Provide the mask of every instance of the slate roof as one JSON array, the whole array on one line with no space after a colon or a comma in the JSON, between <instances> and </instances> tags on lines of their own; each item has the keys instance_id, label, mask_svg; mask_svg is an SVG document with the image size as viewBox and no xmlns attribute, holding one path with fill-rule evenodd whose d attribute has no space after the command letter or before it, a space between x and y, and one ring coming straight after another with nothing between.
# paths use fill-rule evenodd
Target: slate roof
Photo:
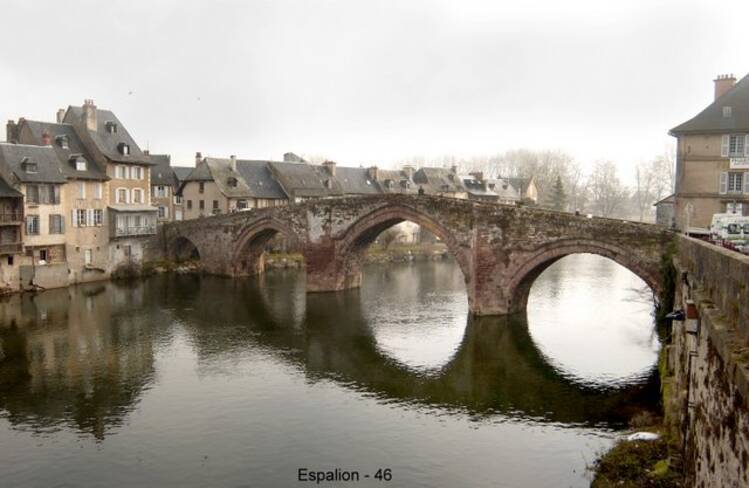
<instances>
[{"instance_id":1,"label":"slate roof","mask_svg":"<svg viewBox=\"0 0 749 488\"><path fill-rule=\"evenodd\" d=\"M0 198L19 198L23 197L23 194L10 186L1 176L0 179Z\"/></svg>"},{"instance_id":2,"label":"slate roof","mask_svg":"<svg viewBox=\"0 0 749 488\"><path fill-rule=\"evenodd\" d=\"M517 201L521 199L521 195L520 191L509 183L508 179L499 178L497 179L488 179L487 181L489 186L498 196L501 200L510 201Z\"/></svg>"},{"instance_id":3,"label":"slate roof","mask_svg":"<svg viewBox=\"0 0 749 488\"><path fill-rule=\"evenodd\" d=\"M237 160L237 169L240 174L249 188L251 196L255 198L272 199L287 199L288 197L279 183L274 178L269 166L270 161Z\"/></svg>"},{"instance_id":4,"label":"slate roof","mask_svg":"<svg viewBox=\"0 0 749 488\"><path fill-rule=\"evenodd\" d=\"M344 194L349 195L361 195L380 194L382 191L377 183L370 178L367 168L343 167L336 167L335 172L335 177L341 187Z\"/></svg>"},{"instance_id":5,"label":"slate roof","mask_svg":"<svg viewBox=\"0 0 749 488\"><path fill-rule=\"evenodd\" d=\"M526 192L531 180L530 178L514 177L503 178L513 187L514 187L521 196L526 194Z\"/></svg>"},{"instance_id":6,"label":"slate roof","mask_svg":"<svg viewBox=\"0 0 749 488\"><path fill-rule=\"evenodd\" d=\"M413 180L417 187L422 187L426 193L430 194L447 193L455 193L466 192L466 188L463 185L462 181L458 176L446 169L442 168L422 167L414 173Z\"/></svg>"},{"instance_id":7,"label":"slate roof","mask_svg":"<svg viewBox=\"0 0 749 488\"><path fill-rule=\"evenodd\" d=\"M483 182L469 175L464 176L459 176L468 194L475 197L490 200L494 200L498 199L498 194L488 187L489 182L487 182L485 187Z\"/></svg>"},{"instance_id":8,"label":"slate roof","mask_svg":"<svg viewBox=\"0 0 749 488\"><path fill-rule=\"evenodd\" d=\"M110 110L97 109L97 131L88 131L97 150L105 157L116 162L127 163L152 164L149 157L144 154L124 126L114 114ZM85 127L85 123L82 119L83 113L83 108L78 106L69 106L64 118L64 122L70 123L79 122L81 127ZM120 143L128 144L130 148L130 155L124 155L120 153L118 147ZM106 125L109 122L114 122L117 126L117 131L114 133L107 132Z\"/></svg>"},{"instance_id":9,"label":"slate roof","mask_svg":"<svg viewBox=\"0 0 749 488\"><path fill-rule=\"evenodd\" d=\"M172 169L174 173L176 178L180 184L187 179L190 174L195 168L191 167L173 166Z\"/></svg>"},{"instance_id":10,"label":"slate roof","mask_svg":"<svg viewBox=\"0 0 749 488\"><path fill-rule=\"evenodd\" d=\"M418 190L418 186L407 176L405 172L398 170L389 170L377 169L377 179L380 189L383 193L397 193L416 194Z\"/></svg>"},{"instance_id":11,"label":"slate roof","mask_svg":"<svg viewBox=\"0 0 749 488\"><path fill-rule=\"evenodd\" d=\"M178 185L178 181L174 171L171 165L171 160L170 155L164 154L150 154L151 162L155 164L151 169L151 185L162 185L175 187Z\"/></svg>"},{"instance_id":12,"label":"slate roof","mask_svg":"<svg viewBox=\"0 0 749 488\"><path fill-rule=\"evenodd\" d=\"M65 183L67 179L63 171L59 158L51 146L39 146L22 144L0 143L0 174L9 182L13 181L12 175L19 181L23 183ZM28 157L28 161L37 165L36 172L30 173L22 168L23 159Z\"/></svg>"},{"instance_id":13,"label":"slate roof","mask_svg":"<svg viewBox=\"0 0 749 488\"><path fill-rule=\"evenodd\" d=\"M671 129L670 134L675 135L691 133L723 133L733 131L749 131L749 75L746 75L731 89L714 101L693 118ZM731 113L730 117L724 117L723 107L731 107Z\"/></svg>"},{"instance_id":14,"label":"slate roof","mask_svg":"<svg viewBox=\"0 0 749 488\"><path fill-rule=\"evenodd\" d=\"M45 131L50 135L52 147L60 160L63 172L70 178L104 181L109 179L106 174L95 162L76 133L73 126L69 124L62 124L29 120L25 120L19 124L26 124L33 138L33 144L40 145ZM82 157L86 163L86 170L80 171L76 169L75 159ZM68 137L68 148L63 148L59 141L59 137Z\"/></svg>"},{"instance_id":15,"label":"slate roof","mask_svg":"<svg viewBox=\"0 0 749 488\"><path fill-rule=\"evenodd\" d=\"M343 192L339 183L327 173L327 171L323 168L305 163L277 162L269 162L269 166L274 176L287 195L292 198L309 198L335 196L342 196Z\"/></svg>"},{"instance_id":16,"label":"slate roof","mask_svg":"<svg viewBox=\"0 0 749 488\"><path fill-rule=\"evenodd\" d=\"M190 181L212 181L211 173L208 167L205 163L205 159L199 163L198 163L196 167L191 169L190 173L180 182L182 183Z\"/></svg>"}]
</instances>

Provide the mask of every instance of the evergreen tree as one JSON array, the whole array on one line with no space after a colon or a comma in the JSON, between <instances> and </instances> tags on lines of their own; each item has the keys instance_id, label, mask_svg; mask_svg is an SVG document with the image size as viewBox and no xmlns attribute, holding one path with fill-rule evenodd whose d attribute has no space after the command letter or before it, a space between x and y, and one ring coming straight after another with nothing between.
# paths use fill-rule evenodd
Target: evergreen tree
<instances>
[{"instance_id":1,"label":"evergreen tree","mask_svg":"<svg viewBox=\"0 0 749 488\"><path fill-rule=\"evenodd\" d=\"M549 198L549 206L555 210L564 211L566 207L566 202L567 198L562 181L561 176L557 176L556 180L553 186L552 186Z\"/></svg>"}]
</instances>

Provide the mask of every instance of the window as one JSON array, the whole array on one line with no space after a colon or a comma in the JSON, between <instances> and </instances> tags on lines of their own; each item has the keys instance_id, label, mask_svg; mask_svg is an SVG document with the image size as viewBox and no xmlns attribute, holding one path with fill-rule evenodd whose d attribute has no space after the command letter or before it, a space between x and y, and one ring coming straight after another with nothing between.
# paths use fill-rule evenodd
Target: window
<instances>
[{"instance_id":1,"label":"window","mask_svg":"<svg viewBox=\"0 0 749 488\"><path fill-rule=\"evenodd\" d=\"M169 217L168 212L168 208L164 206L159 206L158 209L158 218L161 219L165 219Z\"/></svg>"},{"instance_id":2,"label":"window","mask_svg":"<svg viewBox=\"0 0 749 488\"><path fill-rule=\"evenodd\" d=\"M85 171L86 169L86 160L82 158L77 158L76 161L76 170L79 171Z\"/></svg>"},{"instance_id":3,"label":"window","mask_svg":"<svg viewBox=\"0 0 749 488\"><path fill-rule=\"evenodd\" d=\"M140 180L143 178L143 168L136 166L135 166L131 168L131 179Z\"/></svg>"},{"instance_id":4,"label":"window","mask_svg":"<svg viewBox=\"0 0 749 488\"><path fill-rule=\"evenodd\" d=\"M14 256L12 255L8 255L7 258L7 262L8 266L13 266L14 264Z\"/></svg>"},{"instance_id":5,"label":"window","mask_svg":"<svg viewBox=\"0 0 749 488\"><path fill-rule=\"evenodd\" d=\"M74 225L78 227L86 227L88 223L87 220L87 209L74 209Z\"/></svg>"},{"instance_id":6,"label":"window","mask_svg":"<svg viewBox=\"0 0 749 488\"><path fill-rule=\"evenodd\" d=\"M103 224L103 210L101 209L93 209L93 221L95 226L102 226Z\"/></svg>"},{"instance_id":7,"label":"window","mask_svg":"<svg viewBox=\"0 0 749 488\"><path fill-rule=\"evenodd\" d=\"M24 157L21 162L21 167L24 172L32 174L38 172L38 167L37 163L30 161L28 157Z\"/></svg>"},{"instance_id":8,"label":"window","mask_svg":"<svg viewBox=\"0 0 749 488\"><path fill-rule=\"evenodd\" d=\"M86 187L85 182L80 181L82 182L78 182L78 194L80 199L85 199L86 197Z\"/></svg>"},{"instance_id":9,"label":"window","mask_svg":"<svg viewBox=\"0 0 749 488\"><path fill-rule=\"evenodd\" d=\"M742 214L742 203L733 202L730 202L726 203L726 213L732 213L740 215Z\"/></svg>"},{"instance_id":10,"label":"window","mask_svg":"<svg viewBox=\"0 0 749 488\"><path fill-rule=\"evenodd\" d=\"M176 205L182 204L182 199L184 198L180 195L175 195L174 198L174 204L178 204Z\"/></svg>"},{"instance_id":11,"label":"window","mask_svg":"<svg viewBox=\"0 0 749 488\"><path fill-rule=\"evenodd\" d=\"M84 252L84 261L85 265L91 265L92 263L92 249L85 249Z\"/></svg>"},{"instance_id":12,"label":"window","mask_svg":"<svg viewBox=\"0 0 749 488\"><path fill-rule=\"evenodd\" d=\"M64 149L68 149L69 147L69 140L67 136L65 135L60 135L55 138L55 139L58 146Z\"/></svg>"},{"instance_id":13,"label":"window","mask_svg":"<svg viewBox=\"0 0 749 488\"><path fill-rule=\"evenodd\" d=\"M234 177L229 177L227 181L228 185L231 187L237 187L238 183L238 180Z\"/></svg>"},{"instance_id":14,"label":"window","mask_svg":"<svg viewBox=\"0 0 749 488\"><path fill-rule=\"evenodd\" d=\"M163 185L158 185L154 187L155 191L154 192L156 197L163 198L168 196L167 187Z\"/></svg>"},{"instance_id":15,"label":"window","mask_svg":"<svg viewBox=\"0 0 749 488\"><path fill-rule=\"evenodd\" d=\"M237 203L237 209L241 210L246 209L248 208L247 201L245 200L238 200Z\"/></svg>"},{"instance_id":16,"label":"window","mask_svg":"<svg viewBox=\"0 0 749 488\"><path fill-rule=\"evenodd\" d=\"M747 151L747 140L749 136L742 134L732 134L722 136L721 149L721 157L743 157L749 155L749 151Z\"/></svg>"},{"instance_id":17,"label":"window","mask_svg":"<svg viewBox=\"0 0 749 488\"><path fill-rule=\"evenodd\" d=\"M132 203L144 203L143 200L143 190L139 188L134 188L132 191Z\"/></svg>"},{"instance_id":18,"label":"window","mask_svg":"<svg viewBox=\"0 0 749 488\"><path fill-rule=\"evenodd\" d=\"M116 177L120 179L126 179L128 176L128 169L126 166L120 165L116 167Z\"/></svg>"},{"instance_id":19,"label":"window","mask_svg":"<svg viewBox=\"0 0 749 488\"><path fill-rule=\"evenodd\" d=\"M27 235L39 235L40 231L39 224L39 215L30 215L26 217L26 231Z\"/></svg>"},{"instance_id":20,"label":"window","mask_svg":"<svg viewBox=\"0 0 749 488\"><path fill-rule=\"evenodd\" d=\"M726 118L730 118L732 115L732 107L730 106L724 106L722 107L723 117Z\"/></svg>"},{"instance_id":21,"label":"window","mask_svg":"<svg viewBox=\"0 0 749 488\"><path fill-rule=\"evenodd\" d=\"M39 187L36 185L26 185L26 200L30 203L39 203Z\"/></svg>"},{"instance_id":22,"label":"window","mask_svg":"<svg viewBox=\"0 0 749 488\"><path fill-rule=\"evenodd\" d=\"M219 204L218 200L213 200L213 204L212 208L215 210L219 208Z\"/></svg>"},{"instance_id":23,"label":"window","mask_svg":"<svg viewBox=\"0 0 749 488\"><path fill-rule=\"evenodd\" d=\"M199 182L199 193L204 193L204 188L205 190L204 183L204 182Z\"/></svg>"},{"instance_id":24,"label":"window","mask_svg":"<svg viewBox=\"0 0 749 488\"><path fill-rule=\"evenodd\" d=\"M103 187L102 183L98 182L94 184L94 198L99 199L101 199L103 195Z\"/></svg>"},{"instance_id":25,"label":"window","mask_svg":"<svg viewBox=\"0 0 749 488\"><path fill-rule=\"evenodd\" d=\"M64 220L62 215L56 214L50 214L49 217L49 234L60 234L64 233Z\"/></svg>"},{"instance_id":26,"label":"window","mask_svg":"<svg viewBox=\"0 0 749 488\"><path fill-rule=\"evenodd\" d=\"M123 155L130 155L130 148L128 144L122 142L117 145L119 152Z\"/></svg>"},{"instance_id":27,"label":"window","mask_svg":"<svg viewBox=\"0 0 749 488\"><path fill-rule=\"evenodd\" d=\"M192 200L188 200L186 201L187 207L187 209L190 210L192 209Z\"/></svg>"},{"instance_id":28,"label":"window","mask_svg":"<svg viewBox=\"0 0 749 488\"><path fill-rule=\"evenodd\" d=\"M110 134L114 134L118 132L117 131L118 127L116 123L111 121L107 121L105 124L106 131Z\"/></svg>"},{"instance_id":29,"label":"window","mask_svg":"<svg viewBox=\"0 0 749 488\"><path fill-rule=\"evenodd\" d=\"M47 249L40 249L39 252L39 259L40 263L42 261L47 262L49 257Z\"/></svg>"},{"instance_id":30,"label":"window","mask_svg":"<svg viewBox=\"0 0 749 488\"><path fill-rule=\"evenodd\" d=\"M742 181L743 179L743 173L737 172L728 172L728 187L727 189L728 193L741 193L743 189Z\"/></svg>"},{"instance_id":31,"label":"window","mask_svg":"<svg viewBox=\"0 0 749 488\"><path fill-rule=\"evenodd\" d=\"M60 204L60 190L59 186L50 184L41 184L39 185L27 185L27 189L26 198L29 203L50 204Z\"/></svg>"},{"instance_id":32,"label":"window","mask_svg":"<svg viewBox=\"0 0 749 488\"><path fill-rule=\"evenodd\" d=\"M200 210L204 210L205 208L205 203L203 199L199 200L199 208Z\"/></svg>"},{"instance_id":33,"label":"window","mask_svg":"<svg viewBox=\"0 0 749 488\"><path fill-rule=\"evenodd\" d=\"M120 188L117 190L116 197L116 202L119 203L128 203L128 190L124 188Z\"/></svg>"}]
</instances>

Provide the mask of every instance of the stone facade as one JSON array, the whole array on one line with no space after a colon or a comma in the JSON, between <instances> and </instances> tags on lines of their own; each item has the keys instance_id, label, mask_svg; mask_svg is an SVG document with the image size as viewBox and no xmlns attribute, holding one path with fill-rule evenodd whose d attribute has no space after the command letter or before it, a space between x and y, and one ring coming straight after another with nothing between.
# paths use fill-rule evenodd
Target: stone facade
<instances>
[{"instance_id":1,"label":"stone facade","mask_svg":"<svg viewBox=\"0 0 749 488\"><path fill-rule=\"evenodd\" d=\"M151 259L183 257L188 249L199 255L204 271L231 276L261 272L264 246L277 232L287 237L291 246L304 254L307 270L307 288L308 292L340 290L360 286L361 268L367 248L383 230L404 221L411 221L439 237L459 264L465 277L470 309L476 315L501 315L524 309L531 283L541 271L565 255L575 253L595 253L610 258L633 271L655 290L660 288L660 260L674 234L657 226L609 219L589 218L539 209L476 202L442 197L393 194L382 196L313 200L300 204L169 224L164 226L153 247L160 250Z\"/></svg>"}]
</instances>

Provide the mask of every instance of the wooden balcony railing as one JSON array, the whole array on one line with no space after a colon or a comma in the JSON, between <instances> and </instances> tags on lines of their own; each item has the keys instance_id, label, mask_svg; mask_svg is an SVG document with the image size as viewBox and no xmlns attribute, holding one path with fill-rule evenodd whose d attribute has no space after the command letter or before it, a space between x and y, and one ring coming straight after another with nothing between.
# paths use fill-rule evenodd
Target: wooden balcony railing
<instances>
[{"instance_id":1,"label":"wooden balcony railing","mask_svg":"<svg viewBox=\"0 0 749 488\"><path fill-rule=\"evenodd\" d=\"M15 243L0 243L0 254L20 254L23 250L23 245L20 241Z\"/></svg>"},{"instance_id":2,"label":"wooden balcony railing","mask_svg":"<svg viewBox=\"0 0 749 488\"><path fill-rule=\"evenodd\" d=\"M18 223L23 221L23 215L21 211L17 212L0 212L0 223Z\"/></svg>"}]
</instances>

